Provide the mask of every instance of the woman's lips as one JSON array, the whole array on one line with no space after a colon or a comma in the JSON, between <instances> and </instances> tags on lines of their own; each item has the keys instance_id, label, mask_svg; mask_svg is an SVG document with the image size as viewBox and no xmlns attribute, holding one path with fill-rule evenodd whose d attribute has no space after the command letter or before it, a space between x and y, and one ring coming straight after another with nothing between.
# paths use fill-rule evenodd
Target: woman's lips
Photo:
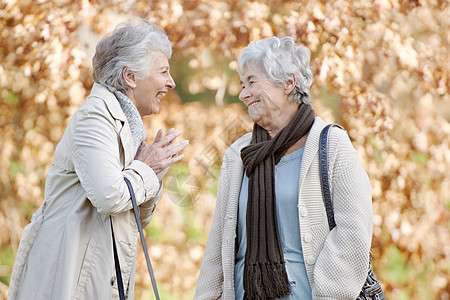
<instances>
[{"instance_id":1,"label":"woman's lips","mask_svg":"<svg viewBox=\"0 0 450 300\"><path fill-rule=\"evenodd\" d=\"M249 104L248 106L249 108L255 106L256 105L261 101L258 100L256 101L255 101Z\"/></svg>"}]
</instances>

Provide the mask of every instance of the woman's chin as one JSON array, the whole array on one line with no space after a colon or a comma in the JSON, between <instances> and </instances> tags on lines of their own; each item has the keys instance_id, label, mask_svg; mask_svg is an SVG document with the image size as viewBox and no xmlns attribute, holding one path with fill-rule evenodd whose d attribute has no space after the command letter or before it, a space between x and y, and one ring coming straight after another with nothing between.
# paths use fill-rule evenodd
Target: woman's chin
<instances>
[{"instance_id":1,"label":"woman's chin","mask_svg":"<svg viewBox=\"0 0 450 300\"><path fill-rule=\"evenodd\" d=\"M257 122L261 119L261 115L255 110L249 110L249 116L252 122L259 123Z\"/></svg>"}]
</instances>

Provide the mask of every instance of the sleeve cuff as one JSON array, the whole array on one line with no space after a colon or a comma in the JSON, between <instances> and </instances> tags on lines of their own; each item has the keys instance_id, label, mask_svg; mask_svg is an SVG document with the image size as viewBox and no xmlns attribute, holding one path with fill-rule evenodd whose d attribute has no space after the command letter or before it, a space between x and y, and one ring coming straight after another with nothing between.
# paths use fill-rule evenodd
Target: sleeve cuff
<instances>
[{"instance_id":1,"label":"sleeve cuff","mask_svg":"<svg viewBox=\"0 0 450 300\"><path fill-rule=\"evenodd\" d=\"M143 209L151 209L153 213L153 211L156 206L161 198L162 196L163 186L161 183L160 188L156 195L150 198L149 201L147 201L141 204L139 207Z\"/></svg>"},{"instance_id":2,"label":"sleeve cuff","mask_svg":"<svg viewBox=\"0 0 450 300\"><path fill-rule=\"evenodd\" d=\"M145 199L146 201L155 196L160 192L162 186L159 181L154 171L146 164L138 160L133 160L128 168L134 170L142 179L145 192Z\"/></svg>"}]
</instances>

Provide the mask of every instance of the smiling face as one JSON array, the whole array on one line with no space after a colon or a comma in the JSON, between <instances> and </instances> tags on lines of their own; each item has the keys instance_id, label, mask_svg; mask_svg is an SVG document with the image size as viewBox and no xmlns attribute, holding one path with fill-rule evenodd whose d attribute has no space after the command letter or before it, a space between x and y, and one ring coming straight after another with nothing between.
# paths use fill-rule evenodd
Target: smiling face
<instances>
[{"instance_id":1,"label":"smiling face","mask_svg":"<svg viewBox=\"0 0 450 300\"><path fill-rule=\"evenodd\" d=\"M128 96L137 108L141 116L159 113L160 102L160 98L166 95L169 89L175 88L175 84L170 74L170 68L167 56L163 52L159 51L154 54L154 62L147 78L141 80L133 78L130 86L132 89Z\"/></svg>"},{"instance_id":2,"label":"smiling face","mask_svg":"<svg viewBox=\"0 0 450 300\"><path fill-rule=\"evenodd\" d=\"M290 90L286 89L286 85L278 86L272 83L268 78L265 72L260 66L249 65L244 68L244 72L239 74L241 84L243 89L239 95L239 99L244 102L248 108L248 112L251 120L268 131L272 135L271 133L276 133L286 125L298 109L298 104L294 102L289 101L288 96Z\"/></svg>"}]
</instances>

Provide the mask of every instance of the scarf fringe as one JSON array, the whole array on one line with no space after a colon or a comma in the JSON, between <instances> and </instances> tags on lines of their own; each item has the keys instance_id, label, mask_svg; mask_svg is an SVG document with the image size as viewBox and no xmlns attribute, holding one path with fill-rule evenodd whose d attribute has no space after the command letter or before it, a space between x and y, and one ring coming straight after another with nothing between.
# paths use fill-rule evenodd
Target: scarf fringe
<instances>
[{"instance_id":1,"label":"scarf fringe","mask_svg":"<svg viewBox=\"0 0 450 300\"><path fill-rule=\"evenodd\" d=\"M277 262L271 263L257 263L251 264L248 269L244 270L244 300L257 299L265 300L281 298L289 294L290 292L290 286L286 271L283 263Z\"/></svg>"}]
</instances>

